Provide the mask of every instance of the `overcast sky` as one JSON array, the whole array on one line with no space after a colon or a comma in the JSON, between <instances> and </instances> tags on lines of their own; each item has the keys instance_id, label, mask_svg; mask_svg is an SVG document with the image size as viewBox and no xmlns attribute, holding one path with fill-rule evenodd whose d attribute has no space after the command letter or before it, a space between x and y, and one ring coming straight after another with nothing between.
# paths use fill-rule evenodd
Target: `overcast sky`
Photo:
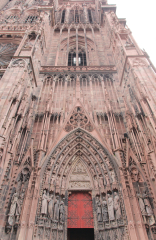
<instances>
[{"instance_id":1,"label":"overcast sky","mask_svg":"<svg viewBox=\"0 0 156 240\"><path fill-rule=\"evenodd\" d=\"M117 8L117 14L118 18L126 18L127 22L127 26L129 27L132 32L133 36L141 49L145 49L156 68L156 0L147 0L149 1L143 0L108 0L108 4L116 4Z\"/></svg>"}]
</instances>

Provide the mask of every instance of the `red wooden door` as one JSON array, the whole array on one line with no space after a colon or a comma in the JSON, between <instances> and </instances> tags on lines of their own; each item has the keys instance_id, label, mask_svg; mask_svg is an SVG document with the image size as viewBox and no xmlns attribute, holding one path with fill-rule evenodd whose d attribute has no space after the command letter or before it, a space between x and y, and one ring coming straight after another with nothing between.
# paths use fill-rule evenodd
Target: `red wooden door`
<instances>
[{"instance_id":1,"label":"red wooden door","mask_svg":"<svg viewBox=\"0 0 156 240\"><path fill-rule=\"evenodd\" d=\"M94 228L93 223L93 216L92 201L91 196L87 193L79 192L75 192L70 195L68 201L68 228Z\"/></svg>"}]
</instances>

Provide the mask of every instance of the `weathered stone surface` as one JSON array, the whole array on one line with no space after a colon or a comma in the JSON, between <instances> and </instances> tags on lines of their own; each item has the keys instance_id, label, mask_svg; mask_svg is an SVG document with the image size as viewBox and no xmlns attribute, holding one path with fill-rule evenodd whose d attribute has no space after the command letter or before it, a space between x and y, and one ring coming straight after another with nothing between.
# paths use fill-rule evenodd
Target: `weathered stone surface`
<instances>
[{"instance_id":1,"label":"weathered stone surface","mask_svg":"<svg viewBox=\"0 0 156 240\"><path fill-rule=\"evenodd\" d=\"M156 240L156 225L155 221L156 207L156 188L155 184L156 170L156 108L155 69L149 61L147 54L139 48L126 24L126 19L118 19L115 13L116 5L108 5L106 1L88 1L84 3L73 1L66 2L54 0L39 0L33 1L13 0L9 2L2 1L5 6L0 12L0 214L0 239L6 240L21 239L29 240L34 239L65 240L70 239L67 233L68 221L75 228L78 220L77 199L72 197L75 193L84 193L83 211L88 208L91 212L84 212L81 220L85 219L87 226L94 226L94 239L151 240ZM68 202L72 210L69 215L68 208Z\"/></svg>"}]
</instances>

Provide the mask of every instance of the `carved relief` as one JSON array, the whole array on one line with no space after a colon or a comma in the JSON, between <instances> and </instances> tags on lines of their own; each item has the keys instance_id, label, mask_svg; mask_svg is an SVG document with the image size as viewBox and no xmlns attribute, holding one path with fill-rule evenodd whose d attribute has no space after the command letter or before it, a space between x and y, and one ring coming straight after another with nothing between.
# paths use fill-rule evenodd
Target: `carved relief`
<instances>
[{"instance_id":1,"label":"carved relief","mask_svg":"<svg viewBox=\"0 0 156 240\"><path fill-rule=\"evenodd\" d=\"M22 59L15 59L17 60L12 60L11 65L11 67L18 67L22 68L25 67L25 61Z\"/></svg>"},{"instance_id":2,"label":"carved relief","mask_svg":"<svg viewBox=\"0 0 156 240\"><path fill-rule=\"evenodd\" d=\"M78 161L75 166L70 176L69 184L69 188L74 189L74 188L77 189L84 189L82 188L86 189L87 187L87 189L91 187L90 180L90 179L87 172L86 171L86 170L81 161Z\"/></svg>"},{"instance_id":3,"label":"carved relief","mask_svg":"<svg viewBox=\"0 0 156 240\"><path fill-rule=\"evenodd\" d=\"M76 107L73 112L71 116L69 121L65 127L65 129L68 133L69 132L75 128L80 127L85 129L90 132L94 131L93 130L93 128L86 115L85 114L84 110L80 107Z\"/></svg>"}]
</instances>

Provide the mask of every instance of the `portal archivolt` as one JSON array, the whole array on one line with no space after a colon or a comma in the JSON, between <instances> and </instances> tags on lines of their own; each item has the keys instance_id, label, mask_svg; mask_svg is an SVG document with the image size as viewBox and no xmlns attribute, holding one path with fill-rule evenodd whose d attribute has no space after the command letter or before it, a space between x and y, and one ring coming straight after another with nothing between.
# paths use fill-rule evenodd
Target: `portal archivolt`
<instances>
[{"instance_id":1,"label":"portal archivolt","mask_svg":"<svg viewBox=\"0 0 156 240\"><path fill-rule=\"evenodd\" d=\"M60 142L54 151L50 156L47 162L45 167L43 181L42 186L49 191L54 191L59 194L65 194L65 189L71 189L69 182L69 176L76 162L81 162L83 166L85 166L90 177L93 181L93 185L90 185L89 189L93 189L98 191L100 193L104 192L107 189L112 190L113 186L117 187L118 183L118 166L115 160L111 154L94 138L88 133L81 129L77 129L72 132L64 139Z\"/></svg>"}]
</instances>

